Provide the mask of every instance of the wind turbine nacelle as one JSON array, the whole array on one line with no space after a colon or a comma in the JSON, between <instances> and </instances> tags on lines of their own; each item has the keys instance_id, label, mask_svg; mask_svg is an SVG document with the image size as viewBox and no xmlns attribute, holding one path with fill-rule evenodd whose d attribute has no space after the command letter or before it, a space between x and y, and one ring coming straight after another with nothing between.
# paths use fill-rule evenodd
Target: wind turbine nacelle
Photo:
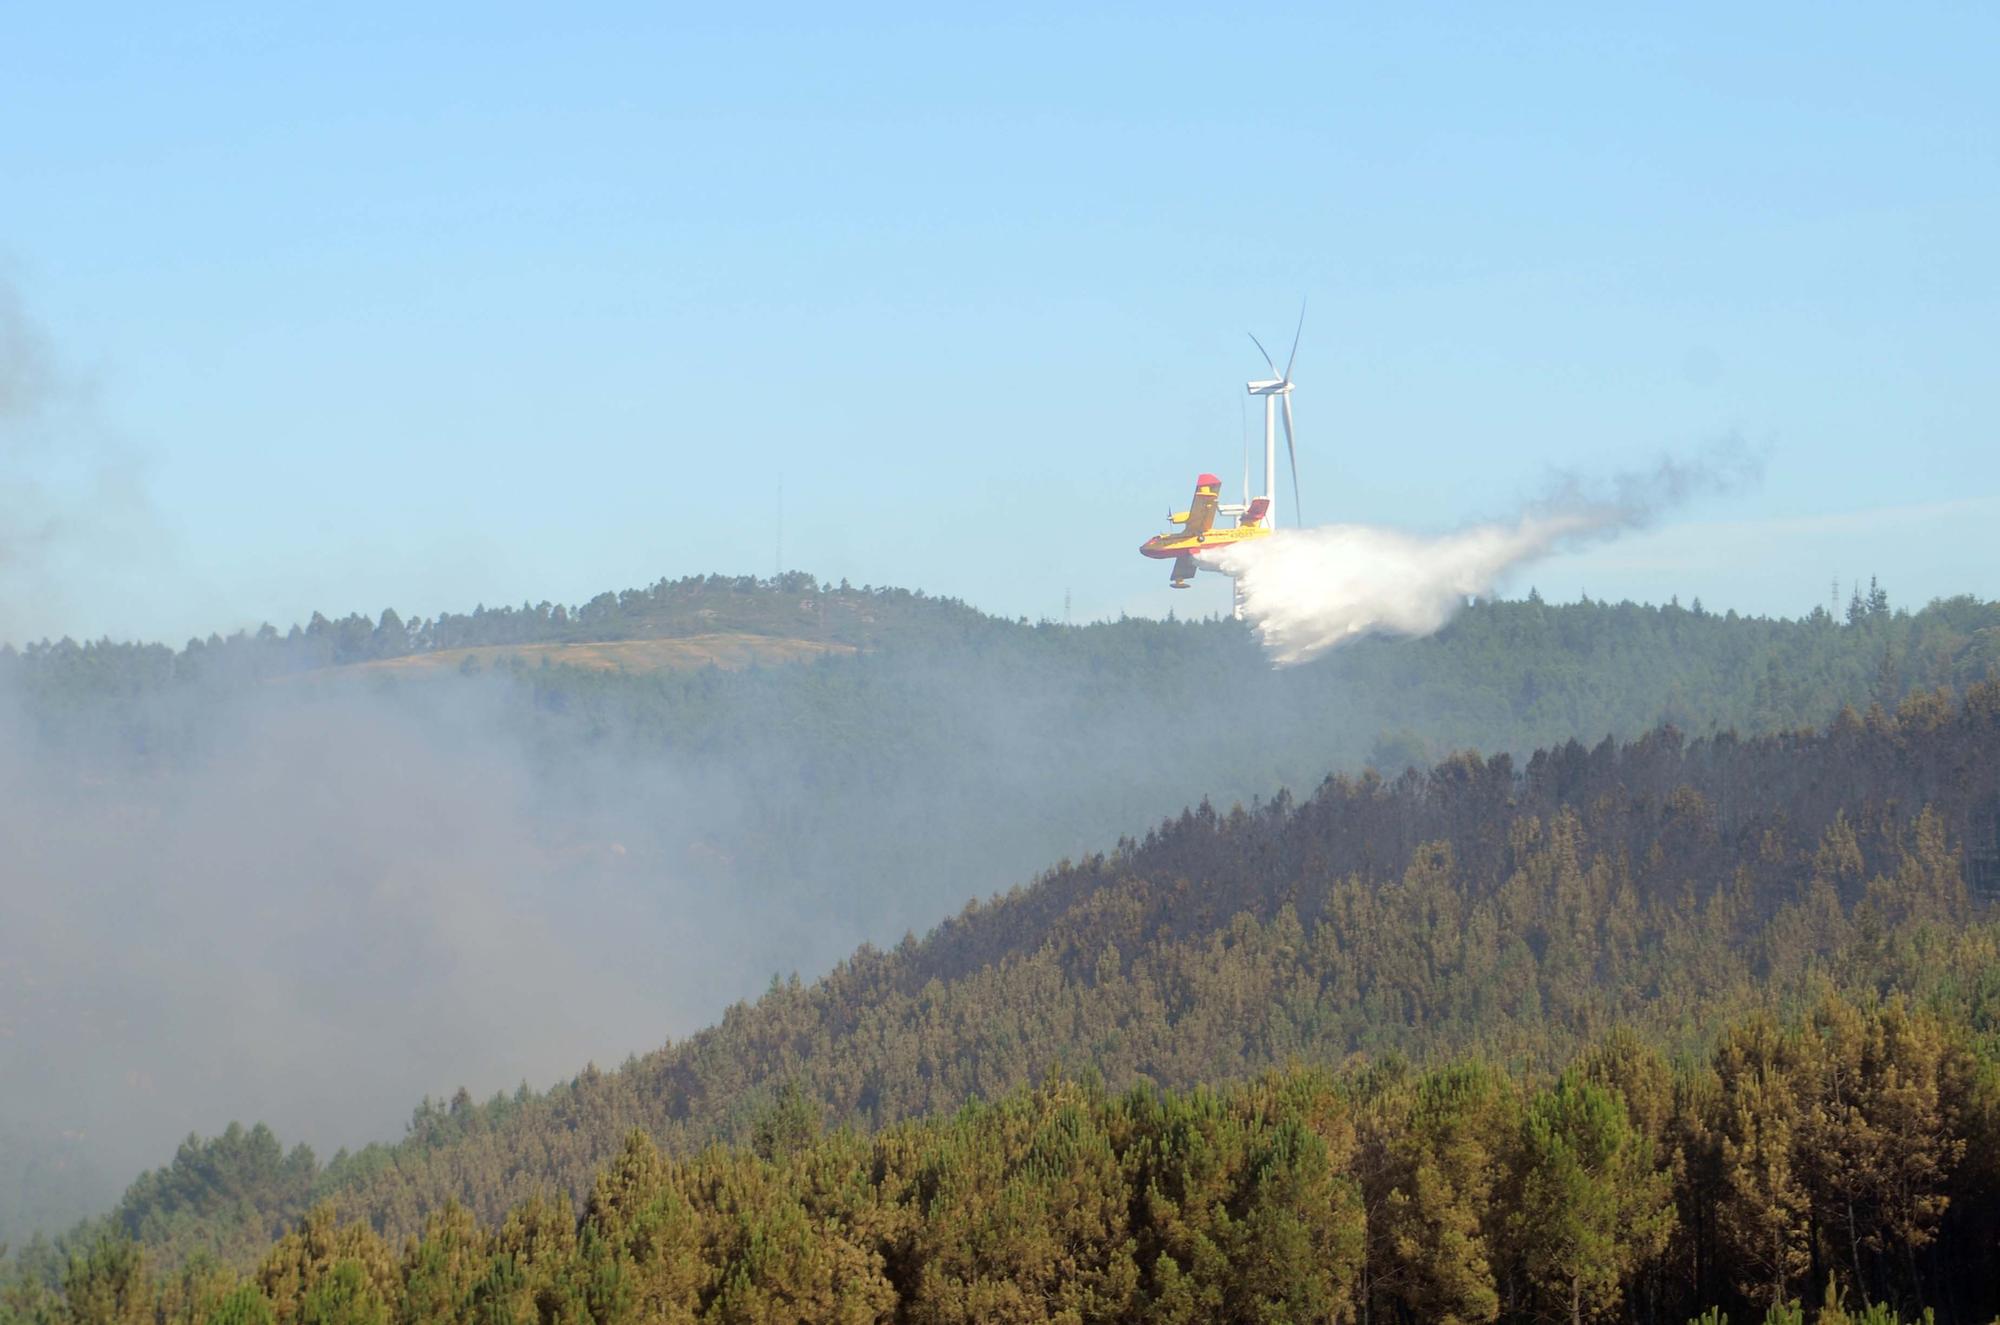
<instances>
[{"instance_id":1,"label":"wind turbine nacelle","mask_svg":"<svg viewBox=\"0 0 2000 1325\"><path fill-rule=\"evenodd\" d=\"M1250 395L1273 395L1289 389L1290 384L1283 378L1247 382L1246 388Z\"/></svg>"}]
</instances>

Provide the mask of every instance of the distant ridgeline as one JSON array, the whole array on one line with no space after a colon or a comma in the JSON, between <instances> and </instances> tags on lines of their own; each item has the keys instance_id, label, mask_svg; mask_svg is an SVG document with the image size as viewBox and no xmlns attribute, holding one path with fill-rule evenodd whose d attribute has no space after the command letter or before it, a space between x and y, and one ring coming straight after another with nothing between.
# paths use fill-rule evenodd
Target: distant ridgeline
<instances>
[{"instance_id":1,"label":"distant ridgeline","mask_svg":"<svg viewBox=\"0 0 2000 1325\"><path fill-rule=\"evenodd\" d=\"M1089 1292L1116 1313L1181 1301L1180 1319L1252 1319L1243 1304L1295 1292L1408 1320L1567 1315L1571 1301L1647 1303L1649 1314L1840 1293L1937 1302L1958 1320L1990 1316L2000 1184L2000 922L1964 882L1968 863L2000 861L2000 683L1980 682L1958 699L1927 691L1812 732L1692 740L1663 728L1630 743L1564 744L1528 758L1453 756L1426 773L1330 778L1312 795L1219 814L1205 803L1110 853L1063 866L888 952L863 949L819 982L780 984L697 1036L544 1093L423 1105L404 1140L314 1165L261 1132L190 1144L72 1247L107 1231L143 1241L163 1267L202 1249L251 1267L273 1302L354 1258L354 1289L394 1301L422 1266L480 1247L455 1294L612 1292L595 1319L646 1319L651 1291L706 1310L725 1293L769 1289L825 1250L814 1291L930 1306L909 1319L977 1320L1021 1294ZM1123 1090L1242 1081L1291 1063L1332 1067L1215 1097L1111 1102L1090 1090L1014 1094L1054 1073ZM875 1130L1004 1097L1001 1108L868 1140L806 1141L823 1128ZM322 1198L369 1227L343 1233L323 1214L270 1251L271 1240ZM475 1290L494 1253L510 1247L518 1277ZM1545 1236L1556 1217L1578 1222L1582 1261ZM1309 1284L1254 1280L1251 1263L1322 1276ZM428 1228L427 1242L397 1267L387 1248ZM670 1163L718 1140L747 1149Z\"/></svg>"},{"instance_id":2,"label":"distant ridgeline","mask_svg":"<svg viewBox=\"0 0 2000 1325\"><path fill-rule=\"evenodd\" d=\"M968 693L985 694L996 676L1027 696L1129 694L1147 723L1187 735L1262 726L1253 745L1272 752L1252 773L1261 791L1278 775L1311 783L1328 768L1369 762L1389 772L1464 748L1521 752L1564 739L1633 735L1664 721L1692 733L1773 731L1824 722L1842 706L1895 705L1911 692L2000 676L2000 604L1961 596L1913 612L1892 608L1880 587L1854 597L1841 621L1821 607L1801 619L1746 618L1692 607L1527 600L1480 602L1431 639L1360 641L1311 666L1272 670L1239 622L1122 620L1075 627L991 617L961 602L899 589L824 585L796 571L776 578L692 577L599 596L576 608L544 603L404 620L388 609L377 620L357 615L191 641L179 653L164 645L61 641L0 647L0 694L17 689L32 716L49 725L123 718L135 743L158 749L159 718L135 707L148 694L216 693L268 678L444 656L524 680L545 709L580 699L606 719L639 712L649 730L671 739L688 727L716 728L710 716L677 723L672 710L726 704L741 693L761 707L771 685L802 687L818 702L855 700L838 693L841 682L796 677L688 683L658 673L697 667L712 656L696 649L654 657L589 646L712 638L798 644L802 649L743 655L738 661L811 658L819 670L902 685L931 667L986 662Z\"/></svg>"},{"instance_id":3,"label":"distant ridgeline","mask_svg":"<svg viewBox=\"0 0 2000 1325\"><path fill-rule=\"evenodd\" d=\"M317 612L306 625L281 633L268 624L255 631L192 640L178 653L163 645L57 642L31 645L22 651L26 676L111 691L183 681L243 680L479 647L586 643L741 633L872 648L927 634L990 622L989 618L959 602L902 590L822 586L811 574L795 572L769 579L715 576L663 580L647 588L603 593L576 608L545 602L404 620L391 608L374 620L355 613L333 621Z\"/></svg>"}]
</instances>

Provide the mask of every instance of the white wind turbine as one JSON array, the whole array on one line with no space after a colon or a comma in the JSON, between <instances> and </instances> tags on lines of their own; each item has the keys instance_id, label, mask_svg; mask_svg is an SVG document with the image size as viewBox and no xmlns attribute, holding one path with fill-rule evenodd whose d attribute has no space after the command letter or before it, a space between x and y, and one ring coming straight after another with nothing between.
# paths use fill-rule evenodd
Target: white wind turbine
<instances>
[{"instance_id":1,"label":"white wind turbine","mask_svg":"<svg viewBox=\"0 0 2000 1325\"><path fill-rule=\"evenodd\" d=\"M1272 375L1269 379L1249 381L1246 385L1249 396L1263 396L1265 409L1265 441L1264 494L1269 504L1264 523L1275 528L1276 455L1275 450L1276 416L1281 403L1287 449L1294 485L1294 519L1302 523L1299 513L1299 492L1291 399L1294 384L1290 376L1302 332L1305 308L1303 302L1292 348L1284 371L1280 373L1268 352L1254 335L1249 336L1265 359Z\"/></svg>"}]
</instances>

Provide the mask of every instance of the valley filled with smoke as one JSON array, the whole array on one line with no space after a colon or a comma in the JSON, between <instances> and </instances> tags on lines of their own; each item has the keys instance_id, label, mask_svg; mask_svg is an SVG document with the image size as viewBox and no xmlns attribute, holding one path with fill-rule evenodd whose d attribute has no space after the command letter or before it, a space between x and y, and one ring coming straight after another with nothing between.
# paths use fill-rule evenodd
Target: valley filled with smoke
<instances>
[{"instance_id":1,"label":"valley filled with smoke","mask_svg":"<svg viewBox=\"0 0 2000 1325\"><path fill-rule=\"evenodd\" d=\"M263 1117L324 1150L396 1133L418 1095L466 1083L488 1091L643 1047L713 1011L713 990L740 992L747 914L659 860L689 804L664 768L602 774L561 805L515 738L497 729L495 687L452 687L421 707L338 685L253 691L178 714L192 733L187 748L162 754L39 739L17 715L0 753L0 836L8 845L0 920L0 1072L10 1084L4 1119L39 1171L1 1176L72 1194L71 1218L101 1204L189 1132Z\"/></svg>"},{"instance_id":2,"label":"valley filled with smoke","mask_svg":"<svg viewBox=\"0 0 2000 1325\"><path fill-rule=\"evenodd\" d=\"M1117 696L1074 663L1048 661L1032 681L1003 659L955 649L849 658L743 674L610 678L558 669L404 680L344 671L71 694L45 684L61 651L0 666L0 1078L0 1184L22 1208L0 1212L0 1241L96 1211L188 1134L261 1119L321 1152L397 1136L420 1096L546 1086L592 1060L607 1064L702 1026L779 975L820 972L864 942L889 944L1065 855L1106 847L1210 789L1244 797L1276 785L1263 758L1198 770L1171 761L1183 721L1158 722L1157 691Z\"/></svg>"}]
</instances>

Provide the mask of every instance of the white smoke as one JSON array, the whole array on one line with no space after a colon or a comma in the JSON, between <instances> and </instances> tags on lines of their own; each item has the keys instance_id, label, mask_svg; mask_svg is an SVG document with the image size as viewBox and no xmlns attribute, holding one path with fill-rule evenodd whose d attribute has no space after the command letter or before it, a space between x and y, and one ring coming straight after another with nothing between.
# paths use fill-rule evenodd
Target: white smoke
<instances>
[{"instance_id":1,"label":"white smoke","mask_svg":"<svg viewBox=\"0 0 2000 1325\"><path fill-rule=\"evenodd\" d=\"M1667 510L1703 493L1729 490L1755 477L1759 465L1742 446L1729 442L1696 463L1667 458L1648 473L1616 475L1595 485L1573 475L1558 476L1546 495L1513 520L1476 524L1442 536L1421 536L1360 524L1287 530L1213 554L1207 559L1238 579L1244 609L1275 664L1285 666L1306 662L1346 643L1371 635L1422 637L1442 628L1471 596L1488 595L1512 571L1560 549L1645 526Z\"/></svg>"},{"instance_id":2,"label":"white smoke","mask_svg":"<svg viewBox=\"0 0 2000 1325\"><path fill-rule=\"evenodd\" d=\"M157 566L163 551L140 457L99 416L90 382L65 368L40 325L28 314L14 288L0 274L0 639L18 637L23 620L69 617L71 603L83 594L130 596L117 580L136 567Z\"/></svg>"}]
</instances>

